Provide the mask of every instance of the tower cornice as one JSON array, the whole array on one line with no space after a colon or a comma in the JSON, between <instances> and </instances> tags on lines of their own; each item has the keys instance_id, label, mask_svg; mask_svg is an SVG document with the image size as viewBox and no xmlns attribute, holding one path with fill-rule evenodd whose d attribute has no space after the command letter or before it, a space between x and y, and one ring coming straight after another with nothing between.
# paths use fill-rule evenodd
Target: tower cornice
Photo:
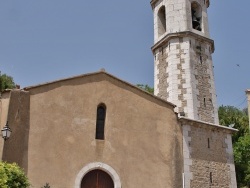
<instances>
[{"instance_id":1,"label":"tower cornice","mask_svg":"<svg viewBox=\"0 0 250 188\"><path fill-rule=\"evenodd\" d=\"M150 3L152 7L153 9L154 7L156 2L160 0L151 0ZM210 0L206 0L207 9L210 5Z\"/></svg>"},{"instance_id":2,"label":"tower cornice","mask_svg":"<svg viewBox=\"0 0 250 188\"><path fill-rule=\"evenodd\" d=\"M213 54L215 48L214 47L214 42L213 40L208 38L192 32L190 31L186 31L182 32L172 33L168 34L164 37L151 47L152 52L154 53L156 49L157 49L163 46L167 43L168 43L168 41L174 38L187 37L193 37L197 39L200 39L201 41L205 41L209 43L210 43L212 48L211 49Z\"/></svg>"}]
</instances>

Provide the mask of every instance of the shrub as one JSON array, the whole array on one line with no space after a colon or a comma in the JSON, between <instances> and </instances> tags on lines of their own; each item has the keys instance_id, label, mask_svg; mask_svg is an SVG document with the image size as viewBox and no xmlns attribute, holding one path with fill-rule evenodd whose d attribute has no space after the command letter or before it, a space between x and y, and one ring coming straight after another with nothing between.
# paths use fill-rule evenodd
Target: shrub
<instances>
[{"instance_id":1,"label":"shrub","mask_svg":"<svg viewBox=\"0 0 250 188\"><path fill-rule=\"evenodd\" d=\"M15 163L9 164L11 163L1 162L0 163L0 187L3 188L28 188L30 185L29 181L23 170Z\"/></svg>"}]
</instances>

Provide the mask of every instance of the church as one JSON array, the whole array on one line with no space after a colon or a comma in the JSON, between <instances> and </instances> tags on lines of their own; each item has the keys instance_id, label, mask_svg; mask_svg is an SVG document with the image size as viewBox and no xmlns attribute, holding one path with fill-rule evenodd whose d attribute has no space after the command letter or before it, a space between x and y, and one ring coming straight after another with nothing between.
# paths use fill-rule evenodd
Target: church
<instances>
[{"instance_id":1,"label":"church","mask_svg":"<svg viewBox=\"0 0 250 188\"><path fill-rule=\"evenodd\" d=\"M232 128L219 125L213 70L212 54L214 50L214 42L209 35L207 10L210 5L210 0L151 0L154 20L154 44L152 48L154 59L154 94L149 93L102 70L98 72L90 73L23 88L4 91L1 96L0 116L1 129L8 127L11 131L10 138L0 139L0 156L3 161L15 162L23 168L34 188L42 188L47 182L53 188L195 188L199 187L206 188L214 187L237 188L232 143L232 135L237 130Z\"/></svg>"}]
</instances>

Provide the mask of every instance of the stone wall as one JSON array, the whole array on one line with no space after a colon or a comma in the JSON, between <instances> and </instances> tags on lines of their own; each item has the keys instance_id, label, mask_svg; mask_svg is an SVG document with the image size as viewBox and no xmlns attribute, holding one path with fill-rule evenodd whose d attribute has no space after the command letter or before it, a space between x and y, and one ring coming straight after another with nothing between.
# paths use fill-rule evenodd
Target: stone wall
<instances>
[{"instance_id":1,"label":"stone wall","mask_svg":"<svg viewBox=\"0 0 250 188\"><path fill-rule=\"evenodd\" d=\"M215 91L214 80L213 65L211 53L212 53L211 48L212 48L211 44L201 40L195 39L190 39L190 58L191 76L192 84L194 95L194 99L196 103L195 107L198 115L198 119L207 122L214 123L218 123L218 118L217 105Z\"/></svg>"},{"instance_id":2,"label":"stone wall","mask_svg":"<svg viewBox=\"0 0 250 188\"><path fill-rule=\"evenodd\" d=\"M167 45L161 48L156 55L156 79L155 86L156 90L155 94L160 97L164 99L172 102L178 106L178 111L184 111L184 109L187 105L187 101L183 94L187 94L187 88L183 87L183 84L186 84L185 64L185 60L187 52L185 47L185 43L183 42L183 38L171 39Z\"/></svg>"},{"instance_id":3,"label":"stone wall","mask_svg":"<svg viewBox=\"0 0 250 188\"><path fill-rule=\"evenodd\" d=\"M157 88L158 94L156 95L160 97L163 99L167 100L169 96L169 92L167 92L167 88L169 87L168 81L167 83L169 77L169 73L167 72L168 62L166 61L168 54L166 50L166 48L161 48L158 53L156 57L155 55L156 60L155 62L157 63L156 67L157 74L156 72L157 78L156 76L155 82L157 85L156 90Z\"/></svg>"},{"instance_id":4,"label":"stone wall","mask_svg":"<svg viewBox=\"0 0 250 188\"><path fill-rule=\"evenodd\" d=\"M202 9L202 32L192 29L191 7L191 1L189 0L178 0L178 2L174 1L164 0L156 0L151 2L154 14L154 42L156 43L167 35L167 34L172 33L180 32L189 30L190 31L197 33L205 37L209 37L208 19L207 14L207 5L206 1L202 0L193 0L195 1L201 5ZM158 12L162 6L165 6L166 14L166 33L160 36L158 34Z\"/></svg>"},{"instance_id":5,"label":"stone wall","mask_svg":"<svg viewBox=\"0 0 250 188\"><path fill-rule=\"evenodd\" d=\"M168 43L164 43L162 46L155 50L155 95L156 95L177 105L177 112L184 112L186 117L213 123L218 123L218 119L214 81L213 66L211 54L212 52L212 44L208 42L196 39L193 37L177 37L175 38L169 39Z\"/></svg>"},{"instance_id":6,"label":"stone wall","mask_svg":"<svg viewBox=\"0 0 250 188\"><path fill-rule=\"evenodd\" d=\"M232 146L231 137L231 133L227 130L222 127L198 123L188 123L183 124L183 143L184 163L185 185L186 188L193 188L197 187L210 188L237 188L236 180Z\"/></svg>"}]
</instances>

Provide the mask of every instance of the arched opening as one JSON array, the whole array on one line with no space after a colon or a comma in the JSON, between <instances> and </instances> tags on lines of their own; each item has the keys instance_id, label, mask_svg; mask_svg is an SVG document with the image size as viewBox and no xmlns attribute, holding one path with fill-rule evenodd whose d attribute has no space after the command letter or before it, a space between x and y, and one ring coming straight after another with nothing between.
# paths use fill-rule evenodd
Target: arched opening
<instances>
[{"instance_id":1,"label":"arched opening","mask_svg":"<svg viewBox=\"0 0 250 188\"><path fill-rule=\"evenodd\" d=\"M86 175L90 172L96 170L101 170L105 172L111 177L114 184L114 188L121 188L121 182L119 176L115 170L110 166L104 163L100 162L93 162L95 163L90 163L85 166L81 169L77 175L76 179L75 180L75 184L74 188L81 188L81 185L83 180L85 176Z\"/></svg>"},{"instance_id":2,"label":"arched opening","mask_svg":"<svg viewBox=\"0 0 250 188\"><path fill-rule=\"evenodd\" d=\"M202 7L196 2L192 2L191 6L192 20L192 25L193 29L195 29L199 31L202 31Z\"/></svg>"},{"instance_id":3,"label":"arched opening","mask_svg":"<svg viewBox=\"0 0 250 188\"><path fill-rule=\"evenodd\" d=\"M158 14L158 36L159 36L163 35L166 31L166 15L165 6L163 6L159 9Z\"/></svg>"},{"instance_id":4,"label":"arched opening","mask_svg":"<svg viewBox=\"0 0 250 188\"><path fill-rule=\"evenodd\" d=\"M106 110L106 106L104 104L100 104L97 108L97 112L96 127L96 139L104 140L104 132L105 124Z\"/></svg>"},{"instance_id":5,"label":"arched opening","mask_svg":"<svg viewBox=\"0 0 250 188\"><path fill-rule=\"evenodd\" d=\"M81 188L114 188L114 183L110 175L103 171L99 169L98 169L88 172L83 178L81 184Z\"/></svg>"}]
</instances>

